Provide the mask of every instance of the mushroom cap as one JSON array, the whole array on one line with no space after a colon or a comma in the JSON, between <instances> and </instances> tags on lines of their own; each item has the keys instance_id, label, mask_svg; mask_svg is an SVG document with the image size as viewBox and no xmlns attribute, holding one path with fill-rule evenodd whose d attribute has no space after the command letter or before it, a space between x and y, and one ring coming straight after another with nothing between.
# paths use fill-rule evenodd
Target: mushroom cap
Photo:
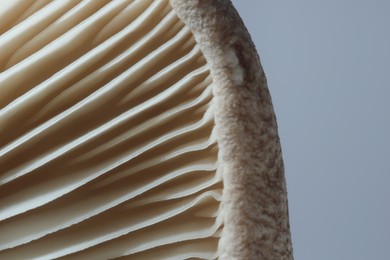
<instances>
[{"instance_id":1,"label":"mushroom cap","mask_svg":"<svg viewBox=\"0 0 390 260\"><path fill-rule=\"evenodd\" d=\"M128 257L134 259L184 258L257 259L293 259L289 226L287 196L282 156L275 115L265 76L256 49L239 15L229 0L131 0L116 1L102 0L98 1L9 1L0 14L0 70L0 233L9 235L0 238L0 258L40 257L44 258L67 257L72 259Z\"/></svg>"}]
</instances>

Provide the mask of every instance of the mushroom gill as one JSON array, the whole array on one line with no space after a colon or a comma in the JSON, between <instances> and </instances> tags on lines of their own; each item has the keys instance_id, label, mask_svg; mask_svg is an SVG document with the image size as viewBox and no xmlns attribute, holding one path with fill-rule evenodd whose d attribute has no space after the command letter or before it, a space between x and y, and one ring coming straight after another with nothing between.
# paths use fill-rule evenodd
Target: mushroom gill
<instances>
[{"instance_id":1,"label":"mushroom gill","mask_svg":"<svg viewBox=\"0 0 390 260\"><path fill-rule=\"evenodd\" d=\"M136 0L63 1L7 1L0 15L0 154L0 259L107 259L120 257L132 259L157 259L216 258L219 238L223 224L219 212L223 185L220 174L216 171L218 148L215 136L212 82L208 65L190 30L179 19L168 1Z\"/></svg>"}]
</instances>

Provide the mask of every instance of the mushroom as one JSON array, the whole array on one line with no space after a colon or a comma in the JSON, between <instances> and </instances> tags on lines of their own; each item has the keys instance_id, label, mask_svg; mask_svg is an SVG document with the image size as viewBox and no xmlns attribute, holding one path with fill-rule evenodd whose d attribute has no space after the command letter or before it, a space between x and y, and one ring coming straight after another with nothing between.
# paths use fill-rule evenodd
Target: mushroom
<instances>
[{"instance_id":1,"label":"mushroom","mask_svg":"<svg viewBox=\"0 0 390 260\"><path fill-rule=\"evenodd\" d=\"M292 259L285 180L276 121L264 74L254 46L237 12L228 0L77 0L47 1L5 0L0 11L0 209L0 259L109 259L113 258L136 259Z\"/></svg>"}]
</instances>

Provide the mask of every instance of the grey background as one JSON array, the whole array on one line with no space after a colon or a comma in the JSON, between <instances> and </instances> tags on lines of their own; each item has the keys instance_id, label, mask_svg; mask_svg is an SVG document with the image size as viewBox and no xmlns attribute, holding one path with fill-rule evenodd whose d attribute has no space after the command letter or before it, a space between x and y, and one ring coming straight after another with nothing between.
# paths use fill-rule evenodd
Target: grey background
<instances>
[{"instance_id":1,"label":"grey background","mask_svg":"<svg viewBox=\"0 0 390 260\"><path fill-rule=\"evenodd\" d=\"M363 259L390 259L390 101L390 0L334 0L320 1L316 0L278 1L232 0L249 30L260 54L262 63L265 70L277 115L284 157L289 195L290 218L295 260Z\"/></svg>"}]
</instances>

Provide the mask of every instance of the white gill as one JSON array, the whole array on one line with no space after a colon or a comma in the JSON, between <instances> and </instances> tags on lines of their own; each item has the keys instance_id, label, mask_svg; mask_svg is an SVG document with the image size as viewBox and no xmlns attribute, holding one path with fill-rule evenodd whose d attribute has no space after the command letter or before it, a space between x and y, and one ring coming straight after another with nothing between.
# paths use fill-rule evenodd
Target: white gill
<instances>
[{"instance_id":1,"label":"white gill","mask_svg":"<svg viewBox=\"0 0 390 260\"><path fill-rule=\"evenodd\" d=\"M223 184L217 169L218 146L215 139L212 82L208 66L189 29L179 20L167 0L99 0L33 1L2 1L0 13L0 259L108 259L112 258L135 259L183 259L187 258L212 259L218 256L217 248L223 222L219 215Z\"/></svg>"}]
</instances>

